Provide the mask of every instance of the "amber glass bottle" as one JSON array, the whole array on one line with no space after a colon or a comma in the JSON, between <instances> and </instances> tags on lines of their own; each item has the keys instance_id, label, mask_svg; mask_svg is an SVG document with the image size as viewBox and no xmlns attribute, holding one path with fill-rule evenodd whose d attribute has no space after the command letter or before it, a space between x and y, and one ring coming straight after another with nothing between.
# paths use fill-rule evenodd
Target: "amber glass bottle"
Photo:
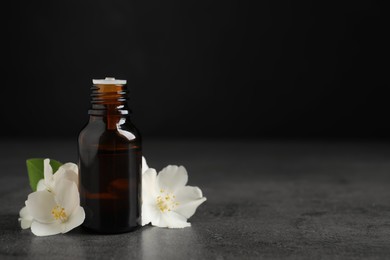
<instances>
[{"instance_id":1,"label":"amber glass bottle","mask_svg":"<svg viewBox=\"0 0 390 260\"><path fill-rule=\"evenodd\" d=\"M127 94L126 81L107 78L103 80L93 80L93 85L91 89L91 105L89 122L80 133L78 141L79 147L79 178L80 202L86 213L86 217L83 226L94 231L104 233L119 233L131 231L139 226L141 214L140 210L141 194L141 138L139 132L131 122L129 115L130 111L127 104Z\"/></svg>"}]
</instances>

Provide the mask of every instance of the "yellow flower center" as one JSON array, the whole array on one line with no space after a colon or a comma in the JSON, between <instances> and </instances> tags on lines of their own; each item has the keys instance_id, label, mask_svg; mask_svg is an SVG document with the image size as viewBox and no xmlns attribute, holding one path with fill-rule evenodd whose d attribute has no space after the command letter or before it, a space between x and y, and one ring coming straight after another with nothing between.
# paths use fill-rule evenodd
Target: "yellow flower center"
<instances>
[{"instance_id":1,"label":"yellow flower center","mask_svg":"<svg viewBox=\"0 0 390 260\"><path fill-rule=\"evenodd\" d=\"M59 220L63 222L65 222L68 218L67 213L66 215L65 209L57 205L57 206L53 208L51 212L54 218L54 219Z\"/></svg>"},{"instance_id":2,"label":"yellow flower center","mask_svg":"<svg viewBox=\"0 0 390 260\"><path fill-rule=\"evenodd\" d=\"M161 212L171 211L172 210L179 205L179 202L176 201L176 196L171 193L167 192L163 191L165 190L160 190L160 194L161 195L157 196L156 203Z\"/></svg>"}]
</instances>

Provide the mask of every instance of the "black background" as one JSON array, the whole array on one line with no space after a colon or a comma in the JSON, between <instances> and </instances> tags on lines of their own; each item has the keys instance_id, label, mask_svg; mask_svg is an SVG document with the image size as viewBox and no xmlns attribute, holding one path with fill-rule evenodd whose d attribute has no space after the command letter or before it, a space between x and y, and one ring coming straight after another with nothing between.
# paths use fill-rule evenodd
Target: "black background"
<instances>
[{"instance_id":1,"label":"black background","mask_svg":"<svg viewBox=\"0 0 390 260\"><path fill-rule=\"evenodd\" d=\"M89 93L92 78L114 77L127 79L130 90L130 105L133 111L133 120L145 137L250 138L254 137L297 138L307 137L326 138L386 138L390 137L389 97L383 87L388 87L385 51L388 47L388 30L384 20L385 9L374 1L252 1L226 1L34 1L14 2L2 10L3 38L3 78L1 100L2 136L49 137L75 137L88 119Z\"/></svg>"}]
</instances>

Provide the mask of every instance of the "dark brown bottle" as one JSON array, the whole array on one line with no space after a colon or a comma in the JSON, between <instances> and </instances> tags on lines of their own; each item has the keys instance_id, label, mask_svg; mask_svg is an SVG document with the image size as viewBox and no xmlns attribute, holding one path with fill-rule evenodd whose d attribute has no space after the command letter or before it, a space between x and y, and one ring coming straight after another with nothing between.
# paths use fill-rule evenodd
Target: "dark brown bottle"
<instances>
[{"instance_id":1,"label":"dark brown bottle","mask_svg":"<svg viewBox=\"0 0 390 260\"><path fill-rule=\"evenodd\" d=\"M86 213L86 217L83 226L94 231L104 233L119 233L131 231L139 226L141 215L141 168L142 158L140 134L130 120L127 102L127 94L126 81L107 78L103 80L93 80L93 85L91 89L91 108L89 112L90 118L88 123L80 133L78 141L79 149L79 178L80 202Z\"/></svg>"}]
</instances>

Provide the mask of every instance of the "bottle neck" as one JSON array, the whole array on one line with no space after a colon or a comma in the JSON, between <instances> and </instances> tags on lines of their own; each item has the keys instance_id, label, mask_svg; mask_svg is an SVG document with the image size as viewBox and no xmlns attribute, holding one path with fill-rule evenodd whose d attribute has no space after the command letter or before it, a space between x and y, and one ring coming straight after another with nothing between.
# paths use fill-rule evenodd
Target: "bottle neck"
<instances>
[{"instance_id":1,"label":"bottle neck","mask_svg":"<svg viewBox=\"0 0 390 260\"><path fill-rule=\"evenodd\" d=\"M91 87L91 108L88 113L92 116L113 116L126 115L131 112L129 108L127 103L128 99L128 93L126 85L100 84L96 84Z\"/></svg>"}]
</instances>

